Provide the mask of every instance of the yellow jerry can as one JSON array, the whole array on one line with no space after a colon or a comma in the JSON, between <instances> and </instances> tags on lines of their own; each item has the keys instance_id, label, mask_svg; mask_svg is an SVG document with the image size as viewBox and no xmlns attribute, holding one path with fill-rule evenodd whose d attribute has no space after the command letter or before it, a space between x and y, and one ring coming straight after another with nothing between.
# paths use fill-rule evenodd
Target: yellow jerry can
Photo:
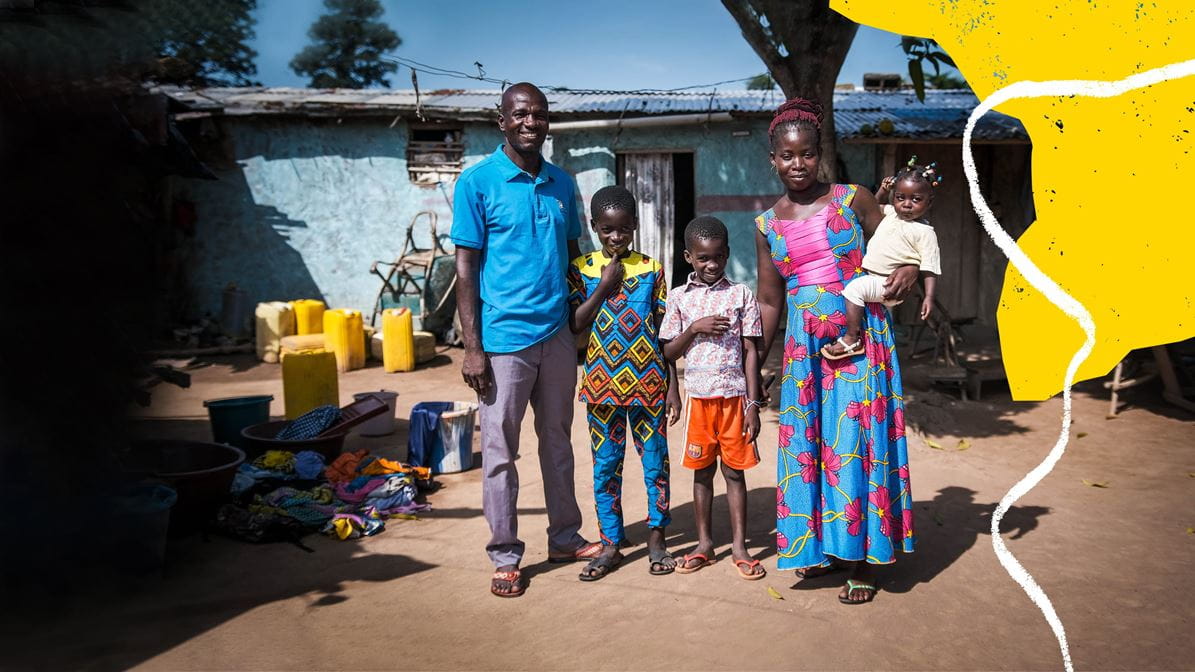
<instances>
[{"instance_id":1,"label":"yellow jerry can","mask_svg":"<svg viewBox=\"0 0 1195 672\"><path fill-rule=\"evenodd\" d=\"M415 365L415 351L411 310L404 308L386 309L383 313L383 365L386 373L414 371Z\"/></svg>"},{"instance_id":2,"label":"yellow jerry can","mask_svg":"<svg viewBox=\"0 0 1195 672\"><path fill-rule=\"evenodd\" d=\"M284 353L282 357L282 370L285 413L287 419L294 419L316 407L329 404L339 406L338 378L335 354L328 352L301 352L299 353Z\"/></svg>"},{"instance_id":3,"label":"yellow jerry can","mask_svg":"<svg viewBox=\"0 0 1195 672\"><path fill-rule=\"evenodd\" d=\"M365 344L362 315L360 311L349 309L332 309L324 312L323 320L324 322L325 348L335 354L338 371L343 372L364 368L365 363Z\"/></svg>"},{"instance_id":4,"label":"yellow jerry can","mask_svg":"<svg viewBox=\"0 0 1195 672\"><path fill-rule=\"evenodd\" d=\"M290 302L295 312L296 334L301 335L322 333L324 329L323 324L323 316L326 307L323 301L311 299L301 299Z\"/></svg>"}]
</instances>

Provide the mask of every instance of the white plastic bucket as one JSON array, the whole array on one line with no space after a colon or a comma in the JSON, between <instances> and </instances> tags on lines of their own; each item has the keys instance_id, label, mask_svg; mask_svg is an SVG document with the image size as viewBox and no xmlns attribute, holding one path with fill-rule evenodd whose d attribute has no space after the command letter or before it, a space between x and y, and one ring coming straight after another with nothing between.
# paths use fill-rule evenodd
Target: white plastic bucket
<instances>
[{"instance_id":1,"label":"white plastic bucket","mask_svg":"<svg viewBox=\"0 0 1195 672\"><path fill-rule=\"evenodd\" d=\"M441 415L439 429L441 441L432 447L431 470L433 474L455 473L471 469L473 465L472 438L478 406L474 402L453 402L453 409L445 412Z\"/></svg>"},{"instance_id":2,"label":"white plastic bucket","mask_svg":"<svg viewBox=\"0 0 1195 672\"><path fill-rule=\"evenodd\" d=\"M385 436L393 433L395 429L395 417L397 392L383 390L353 394L355 402L369 396L374 396L385 402L389 408L389 412L384 412L366 421L359 426L358 433L363 436Z\"/></svg>"}]
</instances>

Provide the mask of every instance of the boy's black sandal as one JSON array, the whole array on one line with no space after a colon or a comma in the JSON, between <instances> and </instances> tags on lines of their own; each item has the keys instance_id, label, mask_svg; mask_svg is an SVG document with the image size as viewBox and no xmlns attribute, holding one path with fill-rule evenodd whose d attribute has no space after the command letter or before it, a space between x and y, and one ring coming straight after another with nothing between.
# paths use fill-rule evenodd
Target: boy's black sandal
<instances>
[{"instance_id":1,"label":"boy's black sandal","mask_svg":"<svg viewBox=\"0 0 1195 672\"><path fill-rule=\"evenodd\" d=\"M616 551L613 556L600 556L590 561L578 576L579 580L587 582L597 581L606 576L620 564L623 558L622 554Z\"/></svg>"},{"instance_id":2,"label":"boy's black sandal","mask_svg":"<svg viewBox=\"0 0 1195 672\"><path fill-rule=\"evenodd\" d=\"M649 549L649 574L657 576L670 574L675 571L676 566L676 562L672 555L668 553L666 549L652 550ZM672 560L671 564L667 564L665 560Z\"/></svg>"}]
</instances>

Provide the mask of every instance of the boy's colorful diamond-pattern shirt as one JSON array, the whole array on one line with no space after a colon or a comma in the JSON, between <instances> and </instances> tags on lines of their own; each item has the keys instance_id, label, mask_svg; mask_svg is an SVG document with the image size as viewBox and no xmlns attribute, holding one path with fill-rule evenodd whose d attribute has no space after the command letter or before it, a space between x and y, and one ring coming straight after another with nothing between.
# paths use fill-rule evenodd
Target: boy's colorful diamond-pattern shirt
<instances>
[{"instance_id":1,"label":"boy's colorful diamond-pattern shirt","mask_svg":"<svg viewBox=\"0 0 1195 672\"><path fill-rule=\"evenodd\" d=\"M625 272L621 286L604 301L594 320L589 339L579 400L588 404L653 406L665 404L667 376L658 340L658 323L663 317L666 305L667 287L661 266L656 260L632 251L623 261ZM599 286L602 270L612 260L600 250L576 258L568 268L569 302L574 307L579 306Z\"/></svg>"}]
</instances>

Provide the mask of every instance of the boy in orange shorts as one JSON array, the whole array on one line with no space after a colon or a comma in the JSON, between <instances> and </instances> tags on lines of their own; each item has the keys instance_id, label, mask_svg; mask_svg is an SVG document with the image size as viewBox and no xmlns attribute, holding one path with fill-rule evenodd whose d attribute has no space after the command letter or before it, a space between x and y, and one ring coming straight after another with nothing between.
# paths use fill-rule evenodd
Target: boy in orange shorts
<instances>
[{"instance_id":1,"label":"boy in orange shorts","mask_svg":"<svg viewBox=\"0 0 1195 672\"><path fill-rule=\"evenodd\" d=\"M748 580L758 580L767 573L760 563L749 555L745 544L746 504L745 470L760 463L754 442L760 429L758 413L761 406L757 340L762 334L760 313L753 294L746 286L730 281L724 274L730 251L726 226L713 216L695 218L685 229L685 260L695 268L685 284L671 290L659 336L665 357L670 361L685 357L686 432L683 465L694 470L694 503L699 545L676 566L677 573L691 573L715 562L711 526L713 479L720 458L731 516L733 561L741 577Z\"/></svg>"}]
</instances>

